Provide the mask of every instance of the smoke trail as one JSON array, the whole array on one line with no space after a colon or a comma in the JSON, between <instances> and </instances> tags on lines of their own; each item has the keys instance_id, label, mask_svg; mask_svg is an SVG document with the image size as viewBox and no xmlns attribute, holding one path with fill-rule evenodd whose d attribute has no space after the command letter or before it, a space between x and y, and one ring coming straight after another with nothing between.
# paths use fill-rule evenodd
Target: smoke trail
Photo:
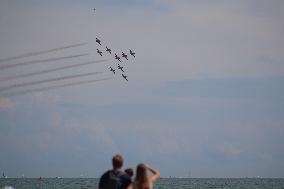
<instances>
[{"instance_id":1,"label":"smoke trail","mask_svg":"<svg viewBox=\"0 0 284 189\"><path fill-rule=\"evenodd\" d=\"M45 83L57 81L70 79L74 78L88 76L102 73L104 72L93 72L91 73L79 74L73 75L69 75L67 76L54 78L42 80L36 81L34 81L23 83L14 84L9 86L3 87L0 88L0 92L1 92L13 89L14 88L24 87L34 85Z\"/></svg>"},{"instance_id":2,"label":"smoke trail","mask_svg":"<svg viewBox=\"0 0 284 189\"><path fill-rule=\"evenodd\" d=\"M0 78L0 82L4 81L11 80L19 78L23 78L37 75L48 73L56 71L63 70L76 67L79 67L91 64L104 62L109 60L99 60L95 61L91 61L78 64L64 66L57 68L50 69L46 70L24 74L13 76L6 77L4 78Z\"/></svg>"},{"instance_id":3,"label":"smoke trail","mask_svg":"<svg viewBox=\"0 0 284 189\"><path fill-rule=\"evenodd\" d=\"M42 59L30 61L18 63L12 64L8 64L0 66L0 70L11 68L19 66L23 66L33 64L49 62L56 61L60 60L69 59L75 58L88 55L89 54L80 54L76 55L68 56L53 58L47 59Z\"/></svg>"},{"instance_id":4,"label":"smoke trail","mask_svg":"<svg viewBox=\"0 0 284 189\"><path fill-rule=\"evenodd\" d=\"M13 96L22 95L34 92L46 91L52 89L62 88L65 87L78 85L92 83L100 81L103 81L112 79L114 78L105 78L101 79L96 79L81 81L69 83L58 85L46 87L32 89L26 90L15 92L9 93L5 93L1 95L0 96L6 96L10 97Z\"/></svg>"},{"instance_id":5,"label":"smoke trail","mask_svg":"<svg viewBox=\"0 0 284 189\"><path fill-rule=\"evenodd\" d=\"M35 56L48 53L56 51L64 50L65 49L77 47L82 46L88 44L86 43L78 43L80 44L75 44L67 46L65 46L57 48L45 50L36 52L32 52L23 54L17 56L1 59L0 58L0 63L3 62L9 61L17 59L24 58L32 56Z\"/></svg>"}]
</instances>

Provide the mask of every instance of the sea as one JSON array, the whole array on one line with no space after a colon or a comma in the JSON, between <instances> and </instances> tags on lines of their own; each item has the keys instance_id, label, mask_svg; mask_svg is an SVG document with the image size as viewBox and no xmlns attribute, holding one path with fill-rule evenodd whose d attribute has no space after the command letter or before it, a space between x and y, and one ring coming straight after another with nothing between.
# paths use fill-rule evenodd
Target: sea
<instances>
[{"instance_id":1,"label":"sea","mask_svg":"<svg viewBox=\"0 0 284 189\"><path fill-rule=\"evenodd\" d=\"M284 189L284 178L161 178L154 184L154 189ZM36 178L0 178L0 189L98 189L98 183L99 179L95 178L42 178L41 180Z\"/></svg>"}]
</instances>

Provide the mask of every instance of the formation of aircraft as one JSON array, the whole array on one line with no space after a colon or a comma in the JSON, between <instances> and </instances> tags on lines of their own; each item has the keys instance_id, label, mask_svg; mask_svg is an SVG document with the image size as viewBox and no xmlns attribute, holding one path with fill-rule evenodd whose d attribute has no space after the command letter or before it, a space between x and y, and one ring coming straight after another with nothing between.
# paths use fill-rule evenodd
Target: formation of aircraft
<instances>
[{"instance_id":1,"label":"formation of aircraft","mask_svg":"<svg viewBox=\"0 0 284 189\"><path fill-rule=\"evenodd\" d=\"M128 57L129 56L125 53L123 51L121 56L122 57L118 56L115 52L114 54L114 58L120 62L120 63L122 62L121 57L127 60L129 60ZM128 76L123 74L125 72L123 68L124 67L119 64L117 66L118 71L119 70L121 70L122 74L122 77L127 81L128 81L127 77ZM111 73L116 74L116 69L112 67L109 67ZM129 52L129 54L135 58L135 53L134 51L130 49ZM109 52L107 53L112 54L111 49L106 46L105 52ZM103 56L103 52L101 50L97 49L97 53L101 56ZM97 42L100 46L101 44L101 40L96 37L96 44Z\"/></svg>"}]
</instances>

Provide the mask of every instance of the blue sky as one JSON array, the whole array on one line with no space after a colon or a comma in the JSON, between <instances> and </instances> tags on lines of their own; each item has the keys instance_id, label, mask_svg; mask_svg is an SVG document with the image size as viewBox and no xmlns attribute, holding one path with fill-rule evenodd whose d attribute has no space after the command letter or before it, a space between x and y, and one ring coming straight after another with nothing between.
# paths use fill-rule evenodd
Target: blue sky
<instances>
[{"instance_id":1,"label":"blue sky","mask_svg":"<svg viewBox=\"0 0 284 189\"><path fill-rule=\"evenodd\" d=\"M85 53L89 55L80 58L51 63L1 70L1 78L65 65L101 59L96 52L98 46L95 42L96 37L116 52L126 51L130 48L136 50L136 58L123 63L129 79L127 84L117 75L111 80L14 96L0 94L0 171L5 171L8 176L17 177L23 174L30 177L47 176L77 177L81 175L85 177L97 177L111 167L110 161L115 152L125 155L125 167L134 167L141 162L153 165L161 171L162 176L188 176L189 171L193 177L284 177L284 154L282 148L284 140L284 90L283 86L284 74L283 8L284 4L282 0L216 1L153 0L141 1L29 1L0 1L0 59L25 53L84 42L89 43L84 46L14 61L19 62ZM116 64L111 56L103 55L111 61L13 81L1 82L0 87L26 82L68 75L97 71L105 72L99 76L92 76L92 79L113 77L107 68ZM51 85L45 84L41 86L25 87L29 89ZM95 6L96 13L91 12Z\"/></svg>"}]
</instances>

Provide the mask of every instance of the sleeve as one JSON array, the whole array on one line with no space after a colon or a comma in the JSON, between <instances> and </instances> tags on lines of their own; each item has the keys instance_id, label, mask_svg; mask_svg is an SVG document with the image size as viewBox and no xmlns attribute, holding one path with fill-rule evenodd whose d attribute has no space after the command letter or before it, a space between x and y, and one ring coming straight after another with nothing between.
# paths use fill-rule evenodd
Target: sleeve
<instances>
[{"instance_id":1,"label":"sleeve","mask_svg":"<svg viewBox=\"0 0 284 189\"><path fill-rule=\"evenodd\" d=\"M103 189L106 187L104 187L106 184L108 176L109 171L105 172L100 178L99 183L99 189Z\"/></svg>"}]
</instances>

